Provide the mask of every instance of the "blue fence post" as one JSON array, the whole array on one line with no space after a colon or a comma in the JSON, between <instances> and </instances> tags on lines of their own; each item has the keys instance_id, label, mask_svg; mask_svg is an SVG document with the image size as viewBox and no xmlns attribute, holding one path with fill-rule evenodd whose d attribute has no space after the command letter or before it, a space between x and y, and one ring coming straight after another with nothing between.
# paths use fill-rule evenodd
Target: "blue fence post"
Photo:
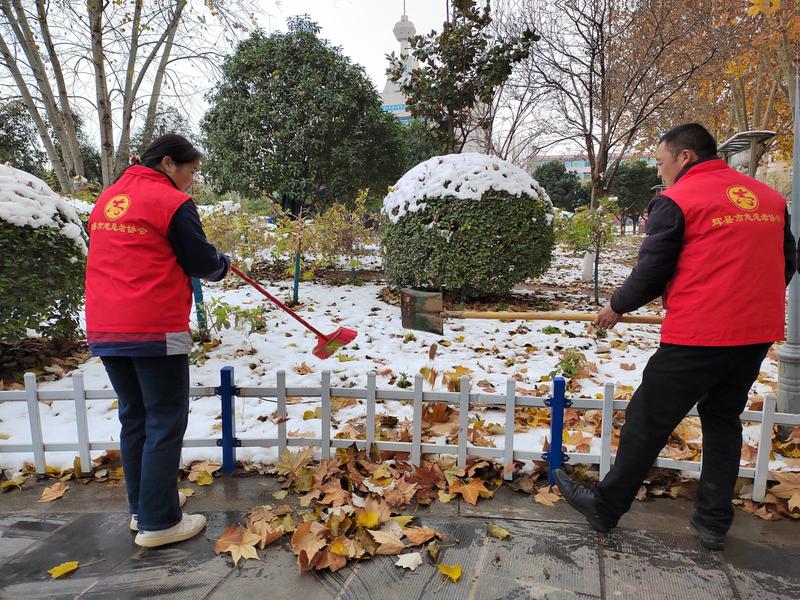
<instances>
[{"instance_id":1,"label":"blue fence post","mask_svg":"<svg viewBox=\"0 0 800 600\"><path fill-rule=\"evenodd\" d=\"M545 399L545 403L551 410L550 436L551 440L549 452L543 453L543 459L548 462L548 481L551 486L556 484L554 472L570 459L562 450L564 419L564 410L573 403L565 398L565 378L556 376L553 381L551 398Z\"/></svg>"},{"instance_id":2,"label":"blue fence post","mask_svg":"<svg viewBox=\"0 0 800 600\"><path fill-rule=\"evenodd\" d=\"M217 445L222 447L222 472L228 474L234 472L236 461L236 447L241 446L241 442L235 435L235 406L234 399L239 390L233 385L234 377L234 369L230 365L222 368L220 373L221 384L217 391L221 398L222 434L222 439L217 441Z\"/></svg>"}]
</instances>

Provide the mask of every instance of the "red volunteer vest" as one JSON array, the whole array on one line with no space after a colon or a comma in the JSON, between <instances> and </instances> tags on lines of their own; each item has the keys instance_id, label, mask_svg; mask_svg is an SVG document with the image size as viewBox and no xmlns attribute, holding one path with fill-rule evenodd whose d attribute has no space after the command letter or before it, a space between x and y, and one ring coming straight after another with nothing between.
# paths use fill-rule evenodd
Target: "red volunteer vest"
<instances>
[{"instance_id":1,"label":"red volunteer vest","mask_svg":"<svg viewBox=\"0 0 800 600\"><path fill-rule=\"evenodd\" d=\"M705 346L730 346L772 342L784 338L785 318L785 288L783 238L786 204L784 198L770 187L727 166L723 160L702 161L661 194L673 200L682 210L685 222L683 245L674 275L664 294L665 315L660 341L673 344Z\"/></svg>"},{"instance_id":2,"label":"red volunteer vest","mask_svg":"<svg viewBox=\"0 0 800 600\"><path fill-rule=\"evenodd\" d=\"M176 210L191 198L174 187L166 175L144 166L129 167L119 180L104 191L96 203L89 220L90 241L86 272L86 313L87 333L98 332L161 333L188 331L192 297L191 280L182 269L166 236L170 222Z\"/></svg>"}]
</instances>

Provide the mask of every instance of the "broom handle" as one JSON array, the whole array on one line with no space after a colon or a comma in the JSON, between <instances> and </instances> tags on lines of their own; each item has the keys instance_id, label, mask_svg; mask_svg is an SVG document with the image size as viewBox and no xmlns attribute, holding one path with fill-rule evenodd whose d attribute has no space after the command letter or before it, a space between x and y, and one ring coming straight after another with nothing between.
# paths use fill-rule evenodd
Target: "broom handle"
<instances>
[{"instance_id":1,"label":"broom handle","mask_svg":"<svg viewBox=\"0 0 800 600\"><path fill-rule=\"evenodd\" d=\"M255 281L240 271L235 265L231 264L231 271L237 275L293 317L319 338L327 338L324 335L297 314L287 306L267 291Z\"/></svg>"},{"instance_id":2,"label":"broom handle","mask_svg":"<svg viewBox=\"0 0 800 600\"><path fill-rule=\"evenodd\" d=\"M570 312L492 312L470 311L442 311L442 317L462 319L499 319L516 320L587 321L594 321L598 315L592 313ZM662 323L662 317L654 316L623 315L620 321L625 323L658 324Z\"/></svg>"}]
</instances>

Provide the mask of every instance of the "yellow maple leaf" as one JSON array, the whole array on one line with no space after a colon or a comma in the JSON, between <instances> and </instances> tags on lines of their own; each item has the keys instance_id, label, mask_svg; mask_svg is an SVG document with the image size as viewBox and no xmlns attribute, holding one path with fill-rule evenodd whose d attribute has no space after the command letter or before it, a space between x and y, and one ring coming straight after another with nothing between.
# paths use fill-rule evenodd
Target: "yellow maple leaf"
<instances>
[{"instance_id":1,"label":"yellow maple leaf","mask_svg":"<svg viewBox=\"0 0 800 600\"><path fill-rule=\"evenodd\" d=\"M443 490L439 490L438 493L438 497L440 502L444 503L448 503L452 501L456 496L456 494L452 494L448 493Z\"/></svg>"},{"instance_id":2,"label":"yellow maple leaf","mask_svg":"<svg viewBox=\"0 0 800 600\"><path fill-rule=\"evenodd\" d=\"M68 561L60 564L54 567L47 571L51 575L52 579L56 579L73 572L77 569L79 565L79 561Z\"/></svg>"},{"instance_id":3,"label":"yellow maple leaf","mask_svg":"<svg viewBox=\"0 0 800 600\"><path fill-rule=\"evenodd\" d=\"M374 511L363 511L357 516L356 520L357 524L362 526L368 529L371 529L378 526L380 518L379 513Z\"/></svg>"},{"instance_id":4,"label":"yellow maple leaf","mask_svg":"<svg viewBox=\"0 0 800 600\"><path fill-rule=\"evenodd\" d=\"M207 471L203 470L199 471L193 481L198 485L203 486L209 486L213 484L213 476Z\"/></svg>"},{"instance_id":5,"label":"yellow maple leaf","mask_svg":"<svg viewBox=\"0 0 800 600\"><path fill-rule=\"evenodd\" d=\"M179 488L179 492L183 493L183 495L187 497L187 498L193 496L195 492L192 488L185 487L183 488Z\"/></svg>"},{"instance_id":6,"label":"yellow maple leaf","mask_svg":"<svg viewBox=\"0 0 800 600\"><path fill-rule=\"evenodd\" d=\"M406 527L415 517L412 515L397 515L399 516L394 516L390 518L390 520L399 523L401 527Z\"/></svg>"},{"instance_id":7,"label":"yellow maple leaf","mask_svg":"<svg viewBox=\"0 0 800 600\"><path fill-rule=\"evenodd\" d=\"M25 483L26 479L23 475L14 479L3 481L0 485L0 489L6 490L12 487L16 487L21 490L22 485Z\"/></svg>"},{"instance_id":8,"label":"yellow maple leaf","mask_svg":"<svg viewBox=\"0 0 800 600\"><path fill-rule=\"evenodd\" d=\"M447 576L453 583L457 582L461 575L461 566L456 564L457 565L445 565L440 563L437 566L441 573Z\"/></svg>"}]
</instances>

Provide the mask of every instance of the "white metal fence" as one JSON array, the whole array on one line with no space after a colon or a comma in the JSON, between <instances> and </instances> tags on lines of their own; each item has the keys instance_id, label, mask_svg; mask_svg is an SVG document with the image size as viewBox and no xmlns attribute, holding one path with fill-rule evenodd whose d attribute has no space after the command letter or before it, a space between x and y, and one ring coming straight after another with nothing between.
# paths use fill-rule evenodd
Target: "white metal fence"
<instances>
[{"instance_id":1,"label":"white metal fence","mask_svg":"<svg viewBox=\"0 0 800 600\"><path fill-rule=\"evenodd\" d=\"M232 429L215 438L184 440L184 447L212 447L223 446L276 447L281 451L288 446L319 446L322 458L329 458L332 449L356 444L360 449L374 444L377 449L409 453L412 464L419 465L423 452L456 455L459 466L465 466L468 455L496 459L505 466L516 460L545 460L547 456L545 452L514 449L514 416L516 407L551 407L548 398L516 395L516 381L508 379L504 394L471 393L469 377L461 377L460 392L423 391L423 377L416 375L412 390L377 389L375 373L368 373L365 389L331 387L329 371L321 373L321 387L287 387L285 372L279 370L275 387L246 387L234 389L236 396L242 398L275 398L278 437L237 439ZM0 443L0 453L31 453L37 473L46 473L46 452L73 451L79 456L81 468L88 471L91 464L90 452L120 448L118 442L93 442L90 437L86 400L112 400L117 397L112 389L86 390L81 372L72 374L72 389L39 390L34 374L25 374L25 389L21 391L0 391L0 402L26 402L28 407L31 444ZM742 421L759 423L759 444L754 468L740 467L739 476L754 479L753 500L763 501L768 480L773 425L800 425L800 415L776 413L776 397L769 393L765 398L762 411L744 411ZM572 399L570 408L582 410L601 410L601 453L568 453L570 463L599 464L601 477L607 473L614 459L612 452L612 429L613 411L625 411L629 401L614 399L614 383L605 384L603 399ZM423 403L446 403L459 407L459 427L458 444L422 443ZM504 444L502 448L480 447L469 444L467 437L469 408L481 406L504 410L506 421ZM377 401L412 402L413 416L410 442L376 440L375 413ZM39 407L39 401L75 402L77 443L44 442ZM366 439L331 439L331 397L361 399L366 403ZM286 429L287 397L320 398L322 431L320 438L288 437ZM700 472L701 462L658 458L654 466L690 472ZM192 387L190 397L222 396L223 422L226 413L225 394L215 387ZM551 445L560 447L561 431L553 431L551 418ZM232 418L231 398L228 393L228 410ZM509 480L513 475L509 472L503 476ZM698 416L695 407L689 415Z\"/></svg>"}]
</instances>

